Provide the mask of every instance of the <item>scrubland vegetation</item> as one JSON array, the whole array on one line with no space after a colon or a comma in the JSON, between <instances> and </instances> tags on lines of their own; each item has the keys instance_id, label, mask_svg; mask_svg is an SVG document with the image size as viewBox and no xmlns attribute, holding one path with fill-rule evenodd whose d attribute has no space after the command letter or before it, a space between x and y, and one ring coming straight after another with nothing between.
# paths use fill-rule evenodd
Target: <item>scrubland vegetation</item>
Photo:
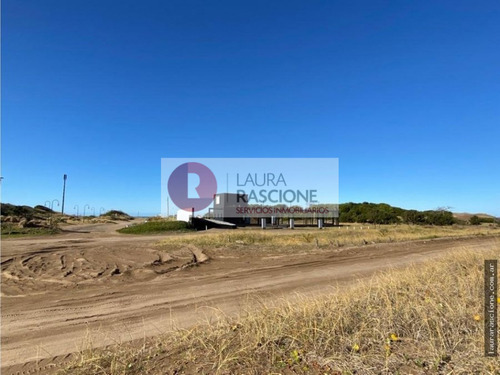
<instances>
[{"instance_id":1,"label":"scrubland vegetation","mask_svg":"<svg viewBox=\"0 0 500 375\"><path fill-rule=\"evenodd\" d=\"M330 227L320 230L313 228L297 228L293 230L286 229L280 230L263 230L255 228L249 229L239 229L235 231L209 231L183 235L182 237L169 237L162 240L158 246L167 250L177 248L189 244L215 251L220 250L241 251L248 247L251 251L281 252L288 253L298 251L317 251L353 245L365 245L375 243L394 242L443 238L448 237L464 237L500 234L500 226L487 224L479 226L427 226L405 225L358 225L338 227Z\"/></svg>"}]
</instances>

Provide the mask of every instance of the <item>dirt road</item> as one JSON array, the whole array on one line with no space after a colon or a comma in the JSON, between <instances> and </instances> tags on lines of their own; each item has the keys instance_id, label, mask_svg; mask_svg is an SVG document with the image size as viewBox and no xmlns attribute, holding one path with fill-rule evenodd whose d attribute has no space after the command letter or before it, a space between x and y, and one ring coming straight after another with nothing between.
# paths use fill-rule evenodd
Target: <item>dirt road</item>
<instances>
[{"instance_id":1,"label":"dirt road","mask_svg":"<svg viewBox=\"0 0 500 375\"><path fill-rule=\"evenodd\" d=\"M379 244L348 248L326 250L318 254L287 256L246 255L238 257L216 257L207 262L194 267L192 249L184 248L166 255L154 245L162 236L137 236L121 235L115 232L117 225L107 224L72 226L72 231L53 237L9 239L2 241L2 373L34 373L51 369L51 362L63 363L68 353L80 350L91 341L94 347L160 334L177 327L187 327L216 315L215 307L227 314L236 314L254 295L266 300L272 300L295 292L312 293L327 293L338 283L368 276L380 270L426 260L449 251L465 248L480 250L500 245L500 237L432 240L401 243Z\"/></svg>"}]
</instances>

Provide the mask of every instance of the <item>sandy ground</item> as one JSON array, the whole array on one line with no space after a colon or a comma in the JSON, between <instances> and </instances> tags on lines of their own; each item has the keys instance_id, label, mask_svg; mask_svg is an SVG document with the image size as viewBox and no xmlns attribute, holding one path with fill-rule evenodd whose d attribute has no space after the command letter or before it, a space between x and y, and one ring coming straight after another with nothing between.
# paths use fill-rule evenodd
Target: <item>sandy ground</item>
<instances>
[{"instance_id":1,"label":"sandy ground","mask_svg":"<svg viewBox=\"0 0 500 375\"><path fill-rule=\"evenodd\" d=\"M377 271L423 261L453 250L466 248L479 250L500 246L499 237L489 237L458 239L447 239L372 245L339 249L326 250L318 254L304 254L280 256L268 256L260 252L237 257L217 256L207 262L193 266L195 260L202 260L198 249L187 247L167 255L153 245L163 236L132 236L116 234L116 229L126 224L71 225L71 231L57 236L2 240L1 264L2 268L2 374L48 373L54 370L54 364L63 365L72 352L78 351L90 343L95 347L157 335L179 327L188 327L201 321L214 319L218 313L235 314L251 305L254 297L269 301L298 292L308 294L327 293L333 291L333 286L371 275Z\"/></svg>"}]
</instances>

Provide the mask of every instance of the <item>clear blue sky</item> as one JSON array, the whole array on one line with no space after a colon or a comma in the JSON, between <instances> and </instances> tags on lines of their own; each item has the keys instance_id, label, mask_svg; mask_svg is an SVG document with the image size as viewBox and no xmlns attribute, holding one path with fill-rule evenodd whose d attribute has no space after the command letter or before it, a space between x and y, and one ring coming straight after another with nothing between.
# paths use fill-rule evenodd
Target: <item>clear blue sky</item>
<instances>
[{"instance_id":1,"label":"clear blue sky","mask_svg":"<svg viewBox=\"0 0 500 375\"><path fill-rule=\"evenodd\" d=\"M451 205L454 211L500 213L500 1L488 1L267 1L35 0L3 0L2 5L2 202L35 205L61 196L63 173L68 173L67 210L72 212L74 205L122 209L134 214L156 214L160 212L160 157L338 157L340 161L340 201L385 202L406 208L427 209Z\"/></svg>"}]
</instances>

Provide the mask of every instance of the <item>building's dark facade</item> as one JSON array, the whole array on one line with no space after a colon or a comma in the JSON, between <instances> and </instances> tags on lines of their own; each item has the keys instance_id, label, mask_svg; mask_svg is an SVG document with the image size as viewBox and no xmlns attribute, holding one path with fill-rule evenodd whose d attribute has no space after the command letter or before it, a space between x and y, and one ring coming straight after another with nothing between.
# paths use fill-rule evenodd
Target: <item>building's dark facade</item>
<instances>
[{"instance_id":1,"label":"building's dark facade","mask_svg":"<svg viewBox=\"0 0 500 375\"><path fill-rule=\"evenodd\" d=\"M237 210L241 210L243 208L248 207L248 196L239 194L229 193L220 193L215 195L214 200L214 204L213 208L210 213L210 217L215 219L233 223L239 226L243 226L248 224L250 222L249 218L241 214L236 214Z\"/></svg>"}]
</instances>

